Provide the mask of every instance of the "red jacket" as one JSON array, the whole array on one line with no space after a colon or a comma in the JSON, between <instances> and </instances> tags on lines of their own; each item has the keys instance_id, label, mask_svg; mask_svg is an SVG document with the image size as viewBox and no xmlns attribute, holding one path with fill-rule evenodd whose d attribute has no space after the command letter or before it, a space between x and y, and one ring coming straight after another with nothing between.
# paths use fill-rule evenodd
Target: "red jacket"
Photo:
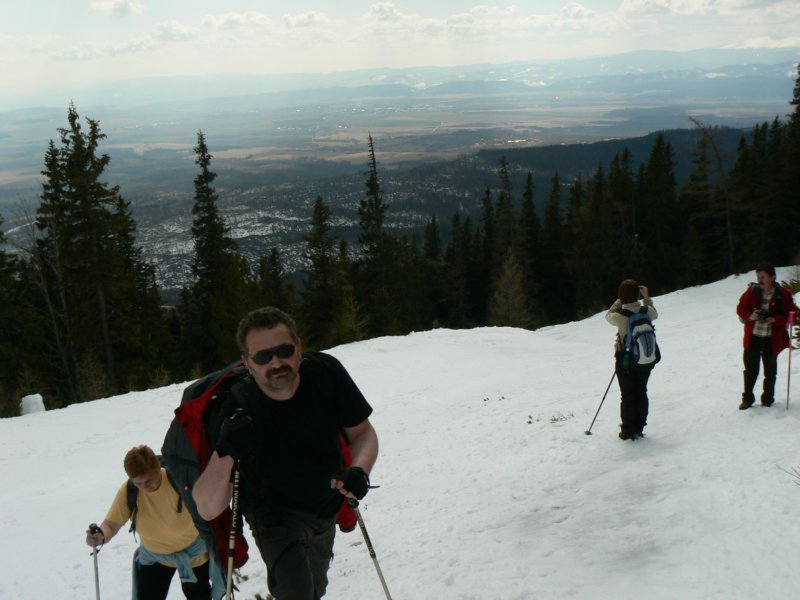
<instances>
[{"instance_id":1,"label":"red jacket","mask_svg":"<svg viewBox=\"0 0 800 600\"><path fill-rule=\"evenodd\" d=\"M782 350L788 347L790 342L787 330L788 313L793 310L797 310L790 291L776 282L772 298L769 304L769 316L775 319L771 329L771 336L773 356L777 356ZM755 322L749 319L753 312L761 308L762 296L761 286L750 284L739 300L736 311L745 326L743 345L746 350L749 346L753 331Z\"/></svg>"}]
</instances>

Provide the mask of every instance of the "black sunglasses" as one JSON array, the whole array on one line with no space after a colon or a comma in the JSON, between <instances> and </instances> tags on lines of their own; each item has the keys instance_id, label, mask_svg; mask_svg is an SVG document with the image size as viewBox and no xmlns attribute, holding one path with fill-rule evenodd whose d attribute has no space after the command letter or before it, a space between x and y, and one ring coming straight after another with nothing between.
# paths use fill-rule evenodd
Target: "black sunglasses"
<instances>
[{"instance_id":1,"label":"black sunglasses","mask_svg":"<svg viewBox=\"0 0 800 600\"><path fill-rule=\"evenodd\" d=\"M274 356L277 356L282 359L286 359L294 355L296 348L296 346L292 344L282 344L272 348L261 350L253 355L248 355L253 361L255 363L259 365L265 365L271 362Z\"/></svg>"}]
</instances>

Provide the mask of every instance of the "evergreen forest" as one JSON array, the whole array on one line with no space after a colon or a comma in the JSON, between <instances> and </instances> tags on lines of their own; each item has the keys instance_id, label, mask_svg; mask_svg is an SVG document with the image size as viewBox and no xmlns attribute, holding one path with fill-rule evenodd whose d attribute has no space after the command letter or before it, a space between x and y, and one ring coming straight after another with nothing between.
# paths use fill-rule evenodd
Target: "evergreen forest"
<instances>
[{"instance_id":1,"label":"evergreen forest","mask_svg":"<svg viewBox=\"0 0 800 600\"><path fill-rule=\"evenodd\" d=\"M693 152L691 176L679 186L674 171L674 149L659 134L645 163L635 165L627 149L608 157L596 169L565 181L553 171L548 189L535 189L530 172L523 189L513 189L505 155L497 163L497 186L485 190L478 213L458 211L444 224L433 215L419 234L396 236L386 224L393 207L383 193L374 139L368 137L368 170L357 212L361 230L356 244L333 235L334 214L321 196L315 200L306 237L305 270L298 275L286 272L278 247L252 264L242 256L218 208L211 154L203 131L196 134L191 279L174 305L163 305L153 269L136 242L136 222L120 188L104 181L110 158L101 148L105 136L96 120L80 117L74 104L68 107L67 122L45 149L38 207L31 216L25 247L14 253L0 250L0 417L17 415L21 396L41 392L48 409L192 379L239 359L234 337L239 319L248 311L266 304L281 307L296 318L305 349L323 349L352 341L442 327L509 326L532 329L588 316L612 304L620 279L636 278L656 295L751 270L759 260L779 266L800 263L800 64L787 118L756 124L747 137L742 136L733 168L724 167L716 146L716 129L696 120L694 124L702 133ZM735 297L727 307L716 307L734 314Z\"/></svg>"}]
</instances>

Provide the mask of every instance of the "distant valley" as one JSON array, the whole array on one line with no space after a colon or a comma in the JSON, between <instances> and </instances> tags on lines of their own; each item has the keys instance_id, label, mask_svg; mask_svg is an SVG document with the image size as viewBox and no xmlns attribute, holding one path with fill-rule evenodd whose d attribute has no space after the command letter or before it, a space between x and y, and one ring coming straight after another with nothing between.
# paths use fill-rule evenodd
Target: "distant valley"
<instances>
[{"instance_id":1,"label":"distant valley","mask_svg":"<svg viewBox=\"0 0 800 600\"><path fill-rule=\"evenodd\" d=\"M158 265L159 285L172 288L186 281L191 250L190 229L196 133L202 128L211 149L221 210L245 253L254 259L278 245L291 271L302 267L303 242L314 199L320 194L333 209L337 235L353 240L357 234L356 205L363 194L368 133L373 135L391 226L410 233L435 214L446 222L457 209L472 213L487 186L498 186L495 172L500 154L508 156L518 196L527 170L534 172L540 208L555 170L567 181L581 171L587 175L627 145L633 151L636 166L647 157L655 131L691 128L690 115L710 125L729 127L721 135L730 161L743 129L788 113L800 49L748 51L740 50L682 53L641 53L581 60L442 68L379 70L312 76L284 76L125 82L113 88L71 91L71 96L47 101L38 108L21 108L0 113L0 207L11 242L22 243L20 204L36 207L39 171L48 142L65 123L67 103L73 99L81 116L98 119L107 138L101 148L113 158L106 177L132 204L144 253ZM687 174L697 133L690 130L668 133L675 151L679 178Z\"/></svg>"}]
</instances>

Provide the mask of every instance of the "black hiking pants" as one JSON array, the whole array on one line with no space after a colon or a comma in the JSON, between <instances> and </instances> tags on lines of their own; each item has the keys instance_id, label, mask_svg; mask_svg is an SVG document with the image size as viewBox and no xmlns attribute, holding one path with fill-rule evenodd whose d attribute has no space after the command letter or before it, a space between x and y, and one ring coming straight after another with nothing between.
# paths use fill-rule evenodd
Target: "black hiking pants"
<instances>
[{"instance_id":1,"label":"black hiking pants","mask_svg":"<svg viewBox=\"0 0 800 600\"><path fill-rule=\"evenodd\" d=\"M635 368L623 368L622 363L623 352L617 352L615 358L615 368L621 395L620 413L621 419L621 432L626 435L641 434L646 425L649 408L649 401L647 393L647 384L652 368L639 369Z\"/></svg>"},{"instance_id":2,"label":"black hiking pants","mask_svg":"<svg viewBox=\"0 0 800 600\"><path fill-rule=\"evenodd\" d=\"M331 561L335 532L335 515L330 517L319 517L300 511L270 506L261 504L248 511L245 516L268 571L268 586L271 594L278 600L318 600L325 594L328 582L327 573Z\"/></svg>"},{"instance_id":3,"label":"black hiking pants","mask_svg":"<svg viewBox=\"0 0 800 600\"><path fill-rule=\"evenodd\" d=\"M150 565L141 565L136 563L138 581L137 594L138 600L166 600L172 579L176 571L175 567L170 567L157 563ZM180 582L186 600L211 600L211 592L209 580L209 563L207 562L202 565L195 567L193 571L197 579L197 583Z\"/></svg>"},{"instance_id":4,"label":"black hiking pants","mask_svg":"<svg viewBox=\"0 0 800 600\"><path fill-rule=\"evenodd\" d=\"M743 401L751 403L755 402L754 388L759 376L759 362L763 363L764 371L764 377L761 401L770 404L774 401L774 394L777 372L777 359L773 354L771 337L751 336L748 348L744 350L743 360L745 369L744 374L744 386Z\"/></svg>"}]
</instances>

